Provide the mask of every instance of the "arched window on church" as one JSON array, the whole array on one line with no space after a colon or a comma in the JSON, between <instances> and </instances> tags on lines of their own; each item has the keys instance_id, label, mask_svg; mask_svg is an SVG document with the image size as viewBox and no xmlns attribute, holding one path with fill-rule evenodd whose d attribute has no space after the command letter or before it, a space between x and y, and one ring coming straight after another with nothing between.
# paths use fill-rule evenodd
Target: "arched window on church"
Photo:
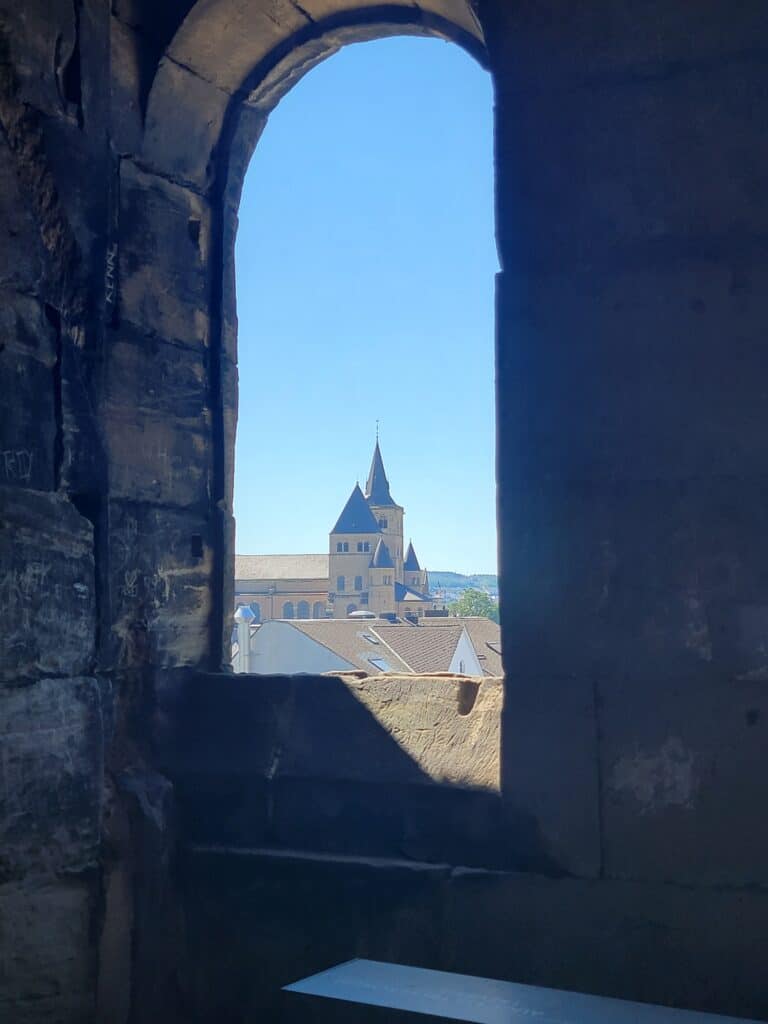
<instances>
[{"instance_id":1,"label":"arched window on church","mask_svg":"<svg viewBox=\"0 0 768 1024\"><path fill-rule=\"evenodd\" d=\"M357 611L357 605L351 603L347 605L346 613L348 616L354 612Z\"/></svg>"},{"instance_id":2,"label":"arched window on church","mask_svg":"<svg viewBox=\"0 0 768 1024\"><path fill-rule=\"evenodd\" d=\"M363 587L363 581L362 576L359 575L355 577L354 587L355 591L361 591Z\"/></svg>"},{"instance_id":3,"label":"arched window on church","mask_svg":"<svg viewBox=\"0 0 768 1024\"><path fill-rule=\"evenodd\" d=\"M345 576L341 575L337 577L337 592L344 592L346 584Z\"/></svg>"},{"instance_id":4,"label":"arched window on church","mask_svg":"<svg viewBox=\"0 0 768 1024\"><path fill-rule=\"evenodd\" d=\"M318 601L313 604L313 619L319 619L324 618L324 606L323 602Z\"/></svg>"},{"instance_id":5,"label":"arched window on church","mask_svg":"<svg viewBox=\"0 0 768 1024\"><path fill-rule=\"evenodd\" d=\"M297 617L300 619L308 619L310 616L310 610L309 603L305 601L299 601L297 608Z\"/></svg>"},{"instance_id":6,"label":"arched window on church","mask_svg":"<svg viewBox=\"0 0 768 1024\"><path fill-rule=\"evenodd\" d=\"M294 606L293 602L289 601L284 603L283 608L283 619L294 619Z\"/></svg>"}]
</instances>

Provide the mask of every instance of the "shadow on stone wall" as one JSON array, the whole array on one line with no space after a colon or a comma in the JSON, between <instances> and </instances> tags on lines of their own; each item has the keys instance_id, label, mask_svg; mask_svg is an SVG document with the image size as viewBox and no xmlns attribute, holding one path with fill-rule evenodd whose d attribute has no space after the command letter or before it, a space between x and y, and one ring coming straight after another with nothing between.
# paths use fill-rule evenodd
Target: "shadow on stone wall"
<instances>
[{"instance_id":1,"label":"shadow on stone wall","mask_svg":"<svg viewBox=\"0 0 768 1024\"><path fill-rule=\"evenodd\" d=\"M333 677L259 677L216 675L190 678L162 701L157 729L161 763L176 787L182 831L185 842L219 847L262 848L389 857L428 862L500 867L514 865L515 855L503 826L499 779L501 680L484 680L471 714L463 714L461 679L387 677L348 681ZM530 851L536 842L533 828L520 847Z\"/></svg>"}]
</instances>

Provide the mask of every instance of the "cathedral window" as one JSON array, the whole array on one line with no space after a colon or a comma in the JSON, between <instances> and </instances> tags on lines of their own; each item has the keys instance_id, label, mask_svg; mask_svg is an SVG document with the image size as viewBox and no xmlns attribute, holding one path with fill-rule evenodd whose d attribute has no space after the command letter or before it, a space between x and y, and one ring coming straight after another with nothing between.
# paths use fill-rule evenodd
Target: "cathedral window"
<instances>
[{"instance_id":1,"label":"cathedral window","mask_svg":"<svg viewBox=\"0 0 768 1024\"><path fill-rule=\"evenodd\" d=\"M370 552L370 542L366 541L362 542L357 542L357 552Z\"/></svg>"},{"instance_id":2,"label":"cathedral window","mask_svg":"<svg viewBox=\"0 0 768 1024\"><path fill-rule=\"evenodd\" d=\"M283 619L294 619L294 607L293 602L288 601L284 603L283 608Z\"/></svg>"},{"instance_id":3,"label":"cathedral window","mask_svg":"<svg viewBox=\"0 0 768 1024\"><path fill-rule=\"evenodd\" d=\"M385 518L379 518L378 523L380 529L387 529L388 525L388 520Z\"/></svg>"},{"instance_id":4,"label":"cathedral window","mask_svg":"<svg viewBox=\"0 0 768 1024\"><path fill-rule=\"evenodd\" d=\"M345 577L341 574L337 579L337 591L344 592L346 584Z\"/></svg>"},{"instance_id":5,"label":"cathedral window","mask_svg":"<svg viewBox=\"0 0 768 1024\"><path fill-rule=\"evenodd\" d=\"M359 575L355 577L354 588L357 591L361 591L363 586L362 576Z\"/></svg>"},{"instance_id":6,"label":"cathedral window","mask_svg":"<svg viewBox=\"0 0 768 1024\"><path fill-rule=\"evenodd\" d=\"M338 553L349 552L349 542L337 542L336 549Z\"/></svg>"},{"instance_id":7,"label":"cathedral window","mask_svg":"<svg viewBox=\"0 0 768 1024\"><path fill-rule=\"evenodd\" d=\"M324 618L324 606L322 602L315 602L313 605L313 618L316 619Z\"/></svg>"},{"instance_id":8,"label":"cathedral window","mask_svg":"<svg viewBox=\"0 0 768 1024\"><path fill-rule=\"evenodd\" d=\"M305 601L299 601L297 608L297 617L300 619L308 619L310 615L309 603Z\"/></svg>"}]
</instances>

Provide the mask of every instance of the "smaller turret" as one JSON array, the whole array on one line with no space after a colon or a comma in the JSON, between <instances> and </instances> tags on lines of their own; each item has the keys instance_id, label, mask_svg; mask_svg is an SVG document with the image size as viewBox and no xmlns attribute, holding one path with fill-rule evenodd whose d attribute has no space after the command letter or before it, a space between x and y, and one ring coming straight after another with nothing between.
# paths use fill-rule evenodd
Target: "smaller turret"
<instances>
[{"instance_id":1,"label":"smaller turret","mask_svg":"<svg viewBox=\"0 0 768 1024\"><path fill-rule=\"evenodd\" d=\"M427 595L429 592L428 576L426 570L422 570L414 549L412 542L409 541L403 567L403 582L406 586L416 590L421 593Z\"/></svg>"},{"instance_id":2,"label":"smaller turret","mask_svg":"<svg viewBox=\"0 0 768 1024\"><path fill-rule=\"evenodd\" d=\"M369 566L369 609L377 614L395 611L395 566L388 547L384 539L379 539Z\"/></svg>"}]
</instances>

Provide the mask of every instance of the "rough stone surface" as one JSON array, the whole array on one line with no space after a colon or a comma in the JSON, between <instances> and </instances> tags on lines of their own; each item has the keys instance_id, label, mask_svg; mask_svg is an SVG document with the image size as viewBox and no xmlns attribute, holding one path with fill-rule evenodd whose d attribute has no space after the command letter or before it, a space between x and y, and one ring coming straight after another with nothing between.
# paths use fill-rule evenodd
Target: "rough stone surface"
<instances>
[{"instance_id":1,"label":"rough stone surface","mask_svg":"<svg viewBox=\"0 0 768 1024\"><path fill-rule=\"evenodd\" d=\"M44 1021L58 1024L93 1020L95 1003L93 981L96 966L91 934L91 923L96 904L92 885L74 880L65 881L33 880L0 884L0 1016L17 1024L37 1024Z\"/></svg>"},{"instance_id":2,"label":"rough stone surface","mask_svg":"<svg viewBox=\"0 0 768 1024\"><path fill-rule=\"evenodd\" d=\"M104 738L101 688L95 679L78 679L42 679L30 685L0 688L0 880L19 878L28 873L80 872L98 865Z\"/></svg>"},{"instance_id":3,"label":"rough stone surface","mask_svg":"<svg viewBox=\"0 0 768 1024\"><path fill-rule=\"evenodd\" d=\"M106 431L111 473L111 492L114 497L186 507L205 508L210 490L210 411L207 403L206 368L202 353L132 330L127 325L115 332L111 348L103 408L107 421Z\"/></svg>"},{"instance_id":4,"label":"rough stone surface","mask_svg":"<svg viewBox=\"0 0 768 1024\"><path fill-rule=\"evenodd\" d=\"M41 673L63 676L86 672L93 666L95 631L95 593L92 525L64 497L0 487L0 607L3 619L3 633L0 642L0 679L34 678Z\"/></svg>"},{"instance_id":5,"label":"rough stone surface","mask_svg":"<svg viewBox=\"0 0 768 1024\"><path fill-rule=\"evenodd\" d=\"M19 397L18 405L6 402L0 406L0 483L7 486L51 490L55 487L55 455L56 433L54 366L56 359L56 338L54 329L45 316L41 304L21 295L5 294L0 300L3 304L0 314L0 393Z\"/></svg>"},{"instance_id":6,"label":"rough stone surface","mask_svg":"<svg viewBox=\"0 0 768 1024\"><path fill-rule=\"evenodd\" d=\"M377 677L362 681L320 677L282 677L209 676L183 682L180 689L171 687L161 701L156 720L156 740L165 768L177 784L187 833L199 841L345 851L467 863L503 863L511 856L500 836L499 764L500 680L483 680L471 711L460 700L463 686L476 684L453 679Z\"/></svg>"},{"instance_id":7,"label":"rough stone surface","mask_svg":"<svg viewBox=\"0 0 768 1024\"><path fill-rule=\"evenodd\" d=\"M277 0L0 0L0 702L3 706L0 1015L24 1022L155 1021L266 1018L282 1010L267 987L356 953L754 1016L767 1016L761 943L766 923L765 742L768 607L766 374L766 3L699 2L600 0L393 0ZM234 546L232 495L238 365L233 255L241 180L270 111L295 81L344 44L402 32L451 38L486 62L494 77L498 276L498 484L506 690L485 681L475 699L456 681L233 680L220 672L227 646ZM190 840L237 846L240 858L192 859L182 934L177 865ZM525 869L478 874L445 865ZM272 851L249 862L246 846Z\"/></svg>"},{"instance_id":8,"label":"rough stone surface","mask_svg":"<svg viewBox=\"0 0 768 1024\"><path fill-rule=\"evenodd\" d=\"M208 649L208 622L211 611L211 526L208 520L194 513L160 507L114 502L110 508L109 548L112 553L110 581L110 604L112 616L108 650L104 657L117 669L141 668L148 661L157 668L201 663Z\"/></svg>"},{"instance_id":9,"label":"rough stone surface","mask_svg":"<svg viewBox=\"0 0 768 1024\"><path fill-rule=\"evenodd\" d=\"M119 260L120 300L121 315L136 327L165 339L197 347L208 345L210 338L210 284L207 263L210 240L210 211L207 203L197 194L156 175L147 174L129 160L122 160L120 174L120 190L122 225Z\"/></svg>"}]
</instances>

